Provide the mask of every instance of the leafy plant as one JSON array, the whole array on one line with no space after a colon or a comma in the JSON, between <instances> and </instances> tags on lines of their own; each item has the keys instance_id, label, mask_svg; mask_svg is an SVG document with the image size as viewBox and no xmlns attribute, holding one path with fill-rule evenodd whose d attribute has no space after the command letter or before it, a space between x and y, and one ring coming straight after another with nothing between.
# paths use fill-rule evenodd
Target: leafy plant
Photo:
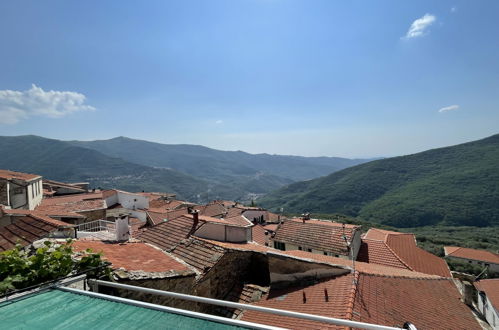
<instances>
[{"instance_id":1,"label":"leafy plant","mask_svg":"<svg viewBox=\"0 0 499 330\"><path fill-rule=\"evenodd\" d=\"M97 277L104 274L109 271L101 258L101 254L93 253L89 250L79 259L73 257L72 241L68 240L65 244L57 244L51 241L44 241L43 246L36 248L24 248L20 245L16 245L13 249L5 251L0 253L0 292L3 293L12 290L20 289L43 283L63 277L73 273L77 273L89 271L88 276Z\"/></svg>"}]
</instances>

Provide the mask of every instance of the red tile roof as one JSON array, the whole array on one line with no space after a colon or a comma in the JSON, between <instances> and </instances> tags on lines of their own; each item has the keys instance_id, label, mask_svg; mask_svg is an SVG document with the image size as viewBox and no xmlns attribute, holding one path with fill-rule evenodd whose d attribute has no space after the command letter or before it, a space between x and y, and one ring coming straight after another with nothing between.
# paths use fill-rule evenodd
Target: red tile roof
<instances>
[{"instance_id":1,"label":"red tile roof","mask_svg":"<svg viewBox=\"0 0 499 330\"><path fill-rule=\"evenodd\" d=\"M371 228L365 236L358 255L358 260L364 262L375 263L394 267L405 268L422 273L438 275L444 277L451 277L450 271L445 260L434 255L416 246L415 236L412 234L394 232Z\"/></svg>"},{"instance_id":2,"label":"red tile roof","mask_svg":"<svg viewBox=\"0 0 499 330\"><path fill-rule=\"evenodd\" d=\"M235 226L242 227L249 227L253 225L250 221L243 216L237 216L229 218L218 218L201 215L200 214L199 218L207 222L217 223Z\"/></svg>"},{"instance_id":3,"label":"red tile roof","mask_svg":"<svg viewBox=\"0 0 499 330\"><path fill-rule=\"evenodd\" d=\"M460 301L460 295L451 279L421 279L405 278L360 274L355 297L353 320L364 322L391 326L402 327L405 322L411 322L419 329L450 329L454 330L477 329L482 329L468 307Z\"/></svg>"},{"instance_id":4,"label":"red tile roof","mask_svg":"<svg viewBox=\"0 0 499 330\"><path fill-rule=\"evenodd\" d=\"M376 264L384 265L397 268L408 269L408 267L384 242L375 240L366 239L362 239L361 247L358 254L357 259L359 261Z\"/></svg>"},{"instance_id":5,"label":"red tile roof","mask_svg":"<svg viewBox=\"0 0 499 330\"><path fill-rule=\"evenodd\" d=\"M0 170L0 178L3 179L9 180L16 179L26 181L30 181L41 178L41 176L40 175L18 172L6 170Z\"/></svg>"},{"instance_id":6,"label":"red tile roof","mask_svg":"<svg viewBox=\"0 0 499 330\"><path fill-rule=\"evenodd\" d=\"M357 272L338 276L307 286L290 287L278 290L273 289L259 301L255 305L336 318L347 319L375 324L402 328L405 322L411 322L419 329L481 329L469 308L460 301L460 295L451 279L443 278L415 278L375 275ZM250 311L245 311L241 320L294 329L344 329L338 326Z\"/></svg>"},{"instance_id":7,"label":"red tile roof","mask_svg":"<svg viewBox=\"0 0 499 330\"><path fill-rule=\"evenodd\" d=\"M304 287L291 287L283 289L272 289L260 301L255 303L255 305L323 316L344 319L350 319L352 310L355 290L353 284L354 274L347 274ZM282 316L253 311L244 311L242 318L243 321L258 323L274 326L292 329L346 329L343 327L325 324L313 321ZM328 298L326 301L325 292L328 291Z\"/></svg>"},{"instance_id":8,"label":"red tile roof","mask_svg":"<svg viewBox=\"0 0 499 330\"><path fill-rule=\"evenodd\" d=\"M128 271L161 272L176 271L185 271L190 269L188 267L171 256L162 251L144 243L105 243L101 241L85 240L78 240L73 242L74 251L84 251L89 248L94 252L102 252L104 259L112 263L114 269L122 268Z\"/></svg>"},{"instance_id":9,"label":"red tile roof","mask_svg":"<svg viewBox=\"0 0 499 330\"><path fill-rule=\"evenodd\" d=\"M49 236L53 232L60 230L60 229L69 227L68 224L42 216L28 215L18 215L13 218L13 223L7 225L0 228L0 251L11 249L18 243L24 246L29 245L38 240Z\"/></svg>"},{"instance_id":10,"label":"red tile roof","mask_svg":"<svg viewBox=\"0 0 499 330\"><path fill-rule=\"evenodd\" d=\"M485 250L480 250L468 248L458 247L448 247L444 247L445 255L449 257L453 257L469 259L491 263L499 264L499 255L489 251Z\"/></svg>"},{"instance_id":11,"label":"red tile roof","mask_svg":"<svg viewBox=\"0 0 499 330\"><path fill-rule=\"evenodd\" d=\"M399 268L370 263L361 262L355 261L355 270L362 273L390 276L418 278L439 278L441 276L422 273L413 271L403 268ZM352 261L341 258L316 254L299 250L287 251L273 250L279 252L272 252L274 253L286 255L314 262L324 263L335 266L347 267L353 270L353 265Z\"/></svg>"},{"instance_id":12,"label":"red tile roof","mask_svg":"<svg viewBox=\"0 0 499 330\"><path fill-rule=\"evenodd\" d=\"M257 224L252 227L252 237L253 241L261 245L265 245L269 240L270 236L270 234L264 234L268 231L262 225L258 224Z\"/></svg>"},{"instance_id":13,"label":"red tile roof","mask_svg":"<svg viewBox=\"0 0 499 330\"><path fill-rule=\"evenodd\" d=\"M212 204L194 206L193 209L197 209L198 210L200 215L204 216L215 217L222 217L226 215L228 211L222 204L216 203L210 203Z\"/></svg>"},{"instance_id":14,"label":"red tile roof","mask_svg":"<svg viewBox=\"0 0 499 330\"><path fill-rule=\"evenodd\" d=\"M36 209L36 211L44 214L56 216L75 216L74 213L93 210L106 209L107 205L104 199L102 199L102 192L97 193L77 194L73 195L47 198L43 199L41 204Z\"/></svg>"},{"instance_id":15,"label":"red tile roof","mask_svg":"<svg viewBox=\"0 0 499 330\"><path fill-rule=\"evenodd\" d=\"M342 224L329 221L309 220L303 221L300 219L292 219L282 223L277 227L275 237L272 239L275 241L293 244L306 248L329 252L335 254L348 255L348 248L343 236L346 236L347 240L351 241L356 230L361 227L347 224L343 228Z\"/></svg>"},{"instance_id":16,"label":"red tile roof","mask_svg":"<svg viewBox=\"0 0 499 330\"><path fill-rule=\"evenodd\" d=\"M227 251L228 250L204 240L193 238L192 239L181 241L171 252L171 253L199 271L201 273L206 273L220 260Z\"/></svg>"},{"instance_id":17,"label":"red tile roof","mask_svg":"<svg viewBox=\"0 0 499 330\"><path fill-rule=\"evenodd\" d=\"M495 309L499 311L499 279L485 279L474 283L474 284L477 289L477 290L485 292L486 295L494 307Z\"/></svg>"},{"instance_id":18,"label":"red tile roof","mask_svg":"<svg viewBox=\"0 0 499 330\"><path fill-rule=\"evenodd\" d=\"M171 220L166 221L142 230L137 234L136 238L148 243L155 245L165 250L170 250L181 241L191 236L200 226L204 224L204 221L200 220L196 226L194 226L194 220L189 216L182 216Z\"/></svg>"}]
</instances>

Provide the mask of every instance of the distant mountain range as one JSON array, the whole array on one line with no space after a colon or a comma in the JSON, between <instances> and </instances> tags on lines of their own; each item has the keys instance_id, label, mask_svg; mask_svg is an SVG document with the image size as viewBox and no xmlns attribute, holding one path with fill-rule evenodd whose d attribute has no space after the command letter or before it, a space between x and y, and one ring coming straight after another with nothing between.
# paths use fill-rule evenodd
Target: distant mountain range
<instances>
[{"instance_id":1,"label":"distant mountain range","mask_svg":"<svg viewBox=\"0 0 499 330\"><path fill-rule=\"evenodd\" d=\"M199 202L214 199L249 200L296 181L309 179L325 175L368 160L328 157L307 157L258 154L251 154L239 151L222 151L195 145L169 145L120 137L112 139L86 142L82 141L62 141L35 136L18 136L16 137L0 137L0 168L40 174L51 179L65 181L88 181L94 187L125 189L131 191L160 191L177 193L181 198Z\"/></svg>"},{"instance_id":2,"label":"distant mountain range","mask_svg":"<svg viewBox=\"0 0 499 330\"><path fill-rule=\"evenodd\" d=\"M277 209L283 207L286 212L341 213L362 218L369 221L400 227L411 227L437 224L452 225L487 226L499 226L499 134L485 139L449 147L431 150L411 155L378 160L345 169L321 178L291 184L267 195L258 202L261 206Z\"/></svg>"}]
</instances>

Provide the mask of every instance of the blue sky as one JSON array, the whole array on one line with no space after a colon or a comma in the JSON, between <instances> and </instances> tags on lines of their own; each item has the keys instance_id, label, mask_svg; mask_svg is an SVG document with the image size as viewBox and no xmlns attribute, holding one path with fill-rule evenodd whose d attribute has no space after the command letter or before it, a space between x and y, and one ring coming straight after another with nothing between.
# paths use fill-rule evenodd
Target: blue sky
<instances>
[{"instance_id":1,"label":"blue sky","mask_svg":"<svg viewBox=\"0 0 499 330\"><path fill-rule=\"evenodd\" d=\"M121 135L165 143L200 144L219 149L315 156L367 157L401 155L482 138L499 132L499 1L295 1L273 0L229 1L1 1L0 9L0 135L34 134L57 139L105 139Z\"/></svg>"}]
</instances>

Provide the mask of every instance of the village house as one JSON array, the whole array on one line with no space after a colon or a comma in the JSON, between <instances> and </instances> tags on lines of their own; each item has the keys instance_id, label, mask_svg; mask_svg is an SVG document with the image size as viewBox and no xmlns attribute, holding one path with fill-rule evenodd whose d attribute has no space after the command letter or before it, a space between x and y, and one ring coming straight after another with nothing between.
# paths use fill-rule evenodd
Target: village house
<instances>
[{"instance_id":1,"label":"village house","mask_svg":"<svg viewBox=\"0 0 499 330\"><path fill-rule=\"evenodd\" d=\"M361 238L360 226L339 223L326 220L309 219L308 217L303 217L282 221L275 230L275 234L270 237L271 244L274 248L285 251L292 250L303 250L313 253L345 258L348 259L356 259L360 248Z\"/></svg>"},{"instance_id":2,"label":"village house","mask_svg":"<svg viewBox=\"0 0 499 330\"><path fill-rule=\"evenodd\" d=\"M445 254L445 258L449 259L468 263L473 265L477 265L483 268L487 267L490 272L499 274L499 254L491 252L486 250L482 250L467 248L451 246L445 246L444 249Z\"/></svg>"},{"instance_id":3,"label":"village house","mask_svg":"<svg viewBox=\"0 0 499 330\"><path fill-rule=\"evenodd\" d=\"M477 290L477 301L476 303L478 311L480 312L487 321L491 327L495 330L499 329L499 279L485 279L474 283L475 287Z\"/></svg>"},{"instance_id":4,"label":"village house","mask_svg":"<svg viewBox=\"0 0 499 330\"><path fill-rule=\"evenodd\" d=\"M0 205L3 205L13 209L24 209L33 210L41 203L43 196L43 188L42 177L38 175L11 171L7 170L0 170Z\"/></svg>"}]
</instances>

